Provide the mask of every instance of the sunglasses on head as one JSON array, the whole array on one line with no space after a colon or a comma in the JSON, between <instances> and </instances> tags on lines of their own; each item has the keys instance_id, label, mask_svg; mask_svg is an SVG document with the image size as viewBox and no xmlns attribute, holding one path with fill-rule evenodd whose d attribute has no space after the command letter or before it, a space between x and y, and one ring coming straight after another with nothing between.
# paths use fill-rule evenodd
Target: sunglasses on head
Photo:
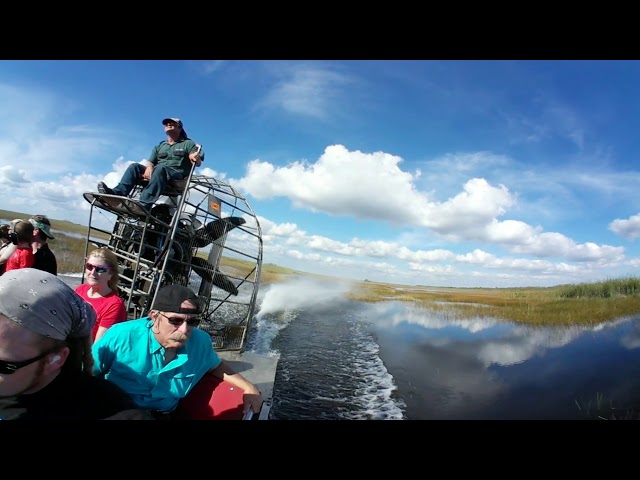
<instances>
[{"instance_id":1,"label":"sunglasses on head","mask_svg":"<svg viewBox=\"0 0 640 480\"><path fill-rule=\"evenodd\" d=\"M84 268L88 271L91 271L95 269L96 273L100 274L104 273L108 271L108 267L101 266L97 266L90 263L86 263Z\"/></svg>"},{"instance_id":2,"label":"sunglasses on head","mask_svg":"<svg viewBox=\"0 0 640 480\"><path fill-rule=\"evenodd\" d=\"M164 312L157 312L161 315L166 318L171 325L176 326L180 326L186 321L187 325L194 327L200 324L201 318L199 317L193 317L186 320L181 318L168 317Z\"/></svg>"},{"instance_id":3,"label":"sunglasses on head","mask_svg":"<svg viewBox=\"0 0 640 480\"><path fill-rule=\"evenodd\" d=\"M3 360L0 360L0 374L8 375L12 374L17 370L24 367L29 365L43 358L49 354L53 351L48 351L28 360L21 361L15 362L11 362Z\"/></svg>"}]
</instances>

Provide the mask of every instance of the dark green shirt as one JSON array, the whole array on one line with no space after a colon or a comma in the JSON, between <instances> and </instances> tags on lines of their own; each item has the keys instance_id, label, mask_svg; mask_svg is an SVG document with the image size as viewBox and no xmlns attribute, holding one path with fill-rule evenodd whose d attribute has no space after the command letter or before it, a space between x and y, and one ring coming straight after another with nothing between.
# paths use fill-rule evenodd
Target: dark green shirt
<instances>
[{"instance_id":1,"label":"dark green shirt","mask_svg":"<svg viewBox=\"0 0 640 480\"><path fill-rule=\"evenodd\" d=\"M171 145L166 140L159 143L152 151L148 160L155 165L164 165L182 171L184 176L188 176L191 170L192 164L189 158L189 154L198 150L198 145L193 140L182 137L180 140ZM204 161L204 151L202 148L199 153L202 161Z\"/></svg>"}]
</instances>

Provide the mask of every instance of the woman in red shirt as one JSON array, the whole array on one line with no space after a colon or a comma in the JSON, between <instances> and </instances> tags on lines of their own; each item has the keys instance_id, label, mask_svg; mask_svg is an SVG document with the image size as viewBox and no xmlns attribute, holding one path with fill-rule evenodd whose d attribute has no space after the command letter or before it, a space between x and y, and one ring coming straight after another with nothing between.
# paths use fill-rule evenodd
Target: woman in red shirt
<instances>
[{"instance_id":1,"label":"woman in red shirt","mask_svg":"<svg viewBox=\"0 0 640 480\"><path fill-rule=\"evenodd\" d=\"M94 342L98 339L114 324L127 320L127 314L124 302L117 294L117 286L119 277L117 257L110 249L103 247L90 252L85 267L85 283L78 286L75 290L82 298L92 305L97 314L97 318L92 331L92 338Z\"/></svg>"}]
</instances>

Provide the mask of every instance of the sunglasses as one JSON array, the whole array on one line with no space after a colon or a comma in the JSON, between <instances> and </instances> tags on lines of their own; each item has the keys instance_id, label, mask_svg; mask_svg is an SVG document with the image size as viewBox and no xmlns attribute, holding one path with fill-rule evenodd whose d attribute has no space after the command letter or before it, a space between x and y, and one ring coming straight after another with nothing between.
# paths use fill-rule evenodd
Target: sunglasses
<instances>
[{"instance_id":1,"label":"sunglasses","mask_svg":"<svg viewBox=\"0 0 640 480\"><path fill-rule=\"evenodd\" d=\"M88 271L91 271L95 269L96 273L100 274L104 273L108 271L108 267L101 266L97 266L90 263L86 263L84 268Z\"/></svg>"},{"instance_id":2,"label":"sunglasses","mask_svg":"<svg viewBox=\"0 0 640 480\"><path fill-rule=\"evenodd\" d=\"M186 321L187 325L193 327L198 326L201 320L201 317L193 317L186 320L184 319L166 316L163 312L157 312L161 315L166 318L171 325L176 326L180 326Z\"/></svg>"},{"instance_id":3,"label":"sunglasses","mask_svg":"<svg viewBox=\"0 0 640 480\"><path fill-rule=\"evenodd\" d=\"M31 359L17 362L11 362L3 360L0 360L0 374L8 375L13 374L17 370L24 367L29 365L43 358L49 354L53 351L47 351Z\"/></svg>"}]
</instances>

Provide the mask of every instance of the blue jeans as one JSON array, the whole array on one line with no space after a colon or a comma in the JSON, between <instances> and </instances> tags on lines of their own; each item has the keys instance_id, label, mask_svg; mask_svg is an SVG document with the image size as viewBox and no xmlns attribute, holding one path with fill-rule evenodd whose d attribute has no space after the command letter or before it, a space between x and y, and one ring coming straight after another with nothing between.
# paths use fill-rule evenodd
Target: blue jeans
<instances>
[{"instance_id":1,"label":"blue jeans","mask_svg":"<svg viewBox=\"0 0 640 480\"><path fill-rule=\"evenodd\" d=\"M183 173L179 170L162 165L155 165L149 184L144 187L141 193L139 201L148 211L158 199L170 181L184 178ZM127 196L142 179L142 175L147 168L139 163L130 164L125 172L118 185L112 189L115 195Z\"/></svg>"}]
</instances>

